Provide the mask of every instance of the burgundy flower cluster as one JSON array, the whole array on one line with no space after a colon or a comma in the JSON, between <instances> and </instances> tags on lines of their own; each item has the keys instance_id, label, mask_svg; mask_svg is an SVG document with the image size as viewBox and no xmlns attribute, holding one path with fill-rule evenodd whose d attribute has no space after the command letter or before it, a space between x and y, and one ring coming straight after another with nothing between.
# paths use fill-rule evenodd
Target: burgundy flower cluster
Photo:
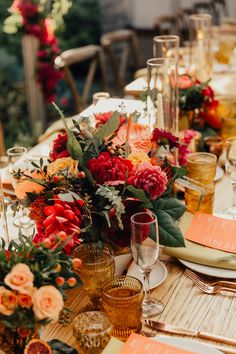
<instances>
[{"instance_id":1,"label":"burgundy flower cluster","mask_svg":"<svg viewBox=\"0 0 236 354\"><path fill-rule=\"evenodd\" d=\"M30 0L14 0L12 5L11 10L15 12L20 12L22 18L24 29L26 34L34 35L38 39L40 44L39 49L37 55L37 79L38 83L42 86L42 91L47 102L50 103L55 100L55 92L57 83L62 77L62 73L54 67L54 60L59 52L58 41L54 33L49 19L43 18L43 15L39 8L38 4Z\"/></svg>"}]
</instances>

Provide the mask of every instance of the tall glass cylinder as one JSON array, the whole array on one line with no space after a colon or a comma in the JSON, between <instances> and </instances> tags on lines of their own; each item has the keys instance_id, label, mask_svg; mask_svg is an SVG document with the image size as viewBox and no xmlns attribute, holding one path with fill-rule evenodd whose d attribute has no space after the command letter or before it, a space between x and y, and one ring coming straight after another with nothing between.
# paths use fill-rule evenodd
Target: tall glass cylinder
<instances>
[{"instance_id":1,"label":"tall glass cylinder","mask_svg":"<svg viewBox=\"0 0 236 354\"><path fill-rule=\"evenodd\" d=\"M197 78L201 81L206 81L212 77L213 65L213 57L211 51L211 27L212 17L207 14L194 14L189 16L190 30L190 67L195 70L195 74Z\"/></svg>"},{"instance_id":2,"label":"tall glass cylinder","mask_svg":"<svg viewBox=\"0 0 236 354\"><path fill-rule=\"evenodd\" d=\"M178 61L179 53L179 44L180 40L179 36L175 35L158 35L160 36L155 36L153 39L153 56L156 58L172 58L176 60L176 62Z\"/></svg>"},{"instance_id":3,"label":"tall glass cylinder","mask_svg":"<svg viewBox=\"0 0 236 354\"><path fill-rule=\"evenodd\" d=\"M177 64L175 60L171 58L152 58L147 61L148 94L147 101L147 109L149 117L151 128L157 128L166 130L174 134L178 134L178 99L177 76Z\"/></svg>"}]
</instances>

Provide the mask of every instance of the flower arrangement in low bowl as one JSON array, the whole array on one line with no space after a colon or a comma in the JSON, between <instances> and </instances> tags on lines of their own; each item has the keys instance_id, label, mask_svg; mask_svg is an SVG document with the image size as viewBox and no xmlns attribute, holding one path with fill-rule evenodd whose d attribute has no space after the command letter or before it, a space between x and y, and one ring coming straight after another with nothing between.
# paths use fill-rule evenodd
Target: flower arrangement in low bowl
<instances>
[{"instance_id":1,"label":"flower arrangement in low bowl","mask_svg":"<svg viewBox=\"0 0 236 354\"><path fill-rule=\"evenodd\" d=\"M53 251L41 244L36 245L32 243L31 239L21 235L18 244L12 241L7 249L3 240L0 250L0 348L7 353L23 353L24 349L27 344L37 333L40 327L47 324L52 321L57 321L60 313L64 307L65 289L70 288L80 284L80 280L72 268L77 259L73 260L63 252L61 247L57 247Z\"/></svg>"},{"instance_id":2,"label":"flower arrangement in low bowl","mask_svg":"<svg viewBox=\"0 0 236 354\"><path fill-rule=\"evenodd\" d=\"M31 175L22 172L22 176L29 180L21 183L21 201L30 208L30 217L36 222L37 232L34 238L34 242L46 242L53 248L59 231L64 231L65 238L74 233L72 237L65 247L65 252L71 254L76 246L82 242L104 240L118 247L128 246L130 241L130 216L138 211L149 209L156 213L158 218L160 243L167 246L180 247L185 246L182 234L175 222L184 213L185 207L174 197L172 189L175 179L185 174L185 168L175 165L174 150L179 150L180 155L187 153L187 144L166 131L155 129L151 132L148 126L138 124L135 120L135 115L128 116L120 115L117 111L108 113L96 115L96 125L92 127L89 120L83 119L83 124L75 121L71 129L65 124L66 133L60 135L54 140L49 163L45 165L42 159L38 165L34 163L34 169ZM63 114L59 111L63 119Z\"/></svg>"}]
</instances>

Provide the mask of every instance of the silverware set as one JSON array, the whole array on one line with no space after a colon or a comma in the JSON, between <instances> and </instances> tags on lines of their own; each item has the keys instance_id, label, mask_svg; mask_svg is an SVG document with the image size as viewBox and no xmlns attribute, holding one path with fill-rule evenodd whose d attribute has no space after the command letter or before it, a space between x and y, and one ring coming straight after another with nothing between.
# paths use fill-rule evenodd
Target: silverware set
<instances>
[{"instance_id":1,"label":"silverware set","mask_svg":"<svg viewBox=\"0 0 236 354\"><path fill-rule=\"evenodd\" d=\"M175 326L168 324L148 319L144 321L145 325L152 329L152 332L147 332L143 331L143 334L149 337L152 337L159 331L179 335L183 335L201 339L205 339L231 345L236 346L236 340L222 336L205 332L197 331L191 329ZM196 286L203 292L207 294L215 294L222 291L227 291L231 292L236 293L236 282L227 281L223 280L212 282L208 282L204 281L201 277L192 271L186 268L184 275L191 279ZM236 354L236 349L227 348L221 345L212 344L208 344L208 346L217 349L223 353Z\"/></svg>"},{"instance_id":2,"label":"silverware set","mask_svg":"<svg viewBox=\"0 0 236 354\"><path fill-rule=\"evenodd\" d=\"M207 283L202 280L199 276L187 268L184 273L187 277L191 279L198 288L202 291L207 294L215 294L222 291L227 291L231 292L236 293L236 284L235 282L225 281L219 281L211 283Z\"/></svg>"}]
</instances>

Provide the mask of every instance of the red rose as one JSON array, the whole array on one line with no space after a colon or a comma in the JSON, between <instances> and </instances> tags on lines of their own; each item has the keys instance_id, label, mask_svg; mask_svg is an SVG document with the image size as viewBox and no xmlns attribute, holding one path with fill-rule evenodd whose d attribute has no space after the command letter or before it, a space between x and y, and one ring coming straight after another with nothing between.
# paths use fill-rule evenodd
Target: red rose
<instances>
[{"instance_id":1,"label":"red rose","mask_svg":"<svg viewBox=\"0 0 236 354\"><path fill-rule=\"evenodd\" d=\"M59 133L56 139L54 140L53 145L52 151L51 151L49 156L51 161L53 162L54 161L57 159L65 157L69 157L70 155L67 149L67 142L68 138L66 133L62 134Z\"/></svg>"},{"instance_id":2,"label":"red rose","mask_svg":"<svg viewBox=\"0 0 236 354\"><path fill-rule=\"evenodd\" d=\"M96 119L96 128L100 126L98 125L102 125L104 124L111 118L114 113L113 111L109 111L109 112L94 114ZM125 123L126 123L127 118L124 116L121 115L119 116L120 120L120 126L124 124Z\"/></svg>"},{"instance_id":3,"label":"red rose","mask_svg":"<svg viewBox=\"0 0 236 354\"><path fill-rule=\"evenodd\" d=\"M131 161L128 160L121 157L112 156L107 152L103 152L96 158L91 159L88 163L88 167L93 177L98 184L103 184L107 182L108 183L112 181L118 181L125 182L127 175L131 172L133 167Z\"/></svg>"},{"instance_id":4,"label":"red rose","mask_svg":"<svg viewBox=\"0 0 236 354\"><path fill-rule=\"evenodd\" d=\"M136 168L135 175L128 179L128 184L133 184L136 188L141 189L142 189L152 198L150 199L155 199L159 196L163 194L167 187L168 180L166 174L166 173L161 170L160 166L155 166L149 163L144 162Z\"/></svg>"}]
</instances>

